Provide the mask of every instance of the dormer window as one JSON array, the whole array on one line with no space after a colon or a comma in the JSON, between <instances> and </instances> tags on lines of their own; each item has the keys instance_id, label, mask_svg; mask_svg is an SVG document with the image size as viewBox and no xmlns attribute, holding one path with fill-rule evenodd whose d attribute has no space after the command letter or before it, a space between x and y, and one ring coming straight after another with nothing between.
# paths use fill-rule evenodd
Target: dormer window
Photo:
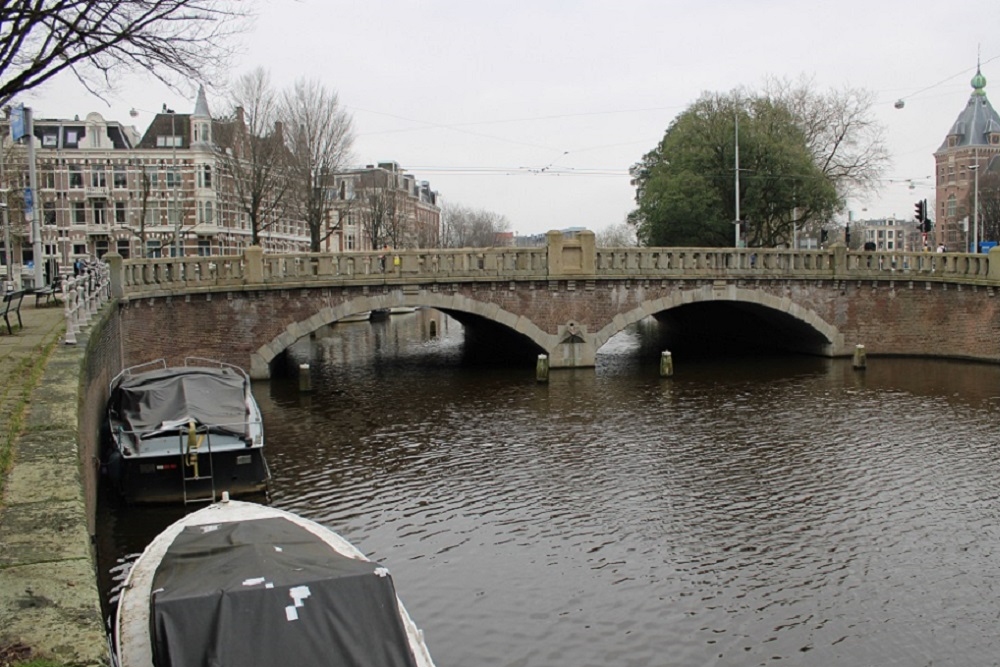
<instances>
[{"instance_id":1,"label":"dormer window","mask_svg":"<svg viewBox=\"0 0 1000 667\"><path fill-rule=\"evenodd\" d=\"M157 141L156 143L157 147L182 147L182 137L178 136L165 135L157 136Z\"/></svg>"}]
</instances>

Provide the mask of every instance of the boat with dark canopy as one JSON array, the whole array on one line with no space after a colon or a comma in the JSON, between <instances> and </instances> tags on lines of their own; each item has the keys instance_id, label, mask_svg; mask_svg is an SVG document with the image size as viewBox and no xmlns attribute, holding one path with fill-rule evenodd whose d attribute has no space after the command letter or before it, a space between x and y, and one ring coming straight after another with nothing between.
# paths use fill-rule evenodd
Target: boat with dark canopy
<instances>
[{"instance_id":1,"label":"boat with dark canopy","mask_svg":"<svg viewBox=\"0 0 1000 667\"><path fill-rule=\"evenodd\" d=\"M156 537L135 562L121 591L115 621L115 655L118 667L202 667L206 665L271 665L367 667L434 667L423 636L398 598L388 569L371 561L341 536L317 523L291 513L255 503L231 501L224 495L223 500L181 518Z\"/></svg>"},{"instance_id":2,"label":"boat with dark canopy","mask_svg":"<svg viewBox=\"0 0 1000 667\"><path fill-rule=\"evenodd\" d=\"M252 394L249 376L239 367L212 360L188 357L181 367L168 367L162 359L126 369L112 380L110 387L102 461L112 483L126 500L133 502L169 502L216 501L224 490L233 496L266 491L270 473L263 454L264 436L260 410Z\"/></svg>"}]
</instances>

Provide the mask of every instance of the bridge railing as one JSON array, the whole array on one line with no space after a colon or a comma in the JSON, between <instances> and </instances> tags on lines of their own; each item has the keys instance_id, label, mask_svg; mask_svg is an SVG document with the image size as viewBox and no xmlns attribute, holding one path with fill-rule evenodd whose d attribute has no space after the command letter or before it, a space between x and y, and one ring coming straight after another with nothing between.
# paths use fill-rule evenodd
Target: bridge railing
<instances>
[{"instance_id":1,"label":"bridge railing","mask_svg":"<svg viewBox=\"0 0 1000 667\"><path fill-rule=\"evenodd\" d=\"M322 282L330 284L371 283L399 284L422 281L601 279L605 278L748 279L931 280L1000 285L1000 248L988 254L848 251L843 245L821 250L800 250L749 248L600 248L563 244L557 248L547 246L527 248L477 248L323 253L267 254L253 246L240 255L123 260L113 253L106 256L120 268L112 270L112 289L117 296L150 294L232 287L275 286Z\"/></svg>"},{"instance_id":2,"label":"bridge railing","mask_svg":"<svg viewBox=\"0 0 1000 667\"><path fill-rule=\"evenodd\" d=\"M722 278L726 277L820 279L919 279L952 280L967 282L1000 281L1000 253L993 258L994 277L990 275L990 254L867 251L847 251L843 246L820 250L801 250L750 248L596 248L595 271L599 277L629 276L693 278Z\"/></svg>"}]
</instances>

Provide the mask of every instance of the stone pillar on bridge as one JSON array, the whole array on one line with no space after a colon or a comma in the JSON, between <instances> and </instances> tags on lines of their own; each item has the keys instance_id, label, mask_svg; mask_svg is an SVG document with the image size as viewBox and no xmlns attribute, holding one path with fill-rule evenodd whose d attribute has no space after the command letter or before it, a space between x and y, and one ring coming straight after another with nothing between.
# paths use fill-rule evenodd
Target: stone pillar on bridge
<instances>
[{"instance_id":1,"label":"stone pillar on bridge","mask_svg":"<svg viewBox=\"0 0 1000 667\"><path fill-rule=\"evenodd\" d=\"M551 231L546 234L548 260L548 272L550 280L564 280L587 279L595 276L596 268L596 247L595 236L592 231L587 230L568 236L558 231ZM587 326L577 321L568 321L557 326L556 345L548 351L551 368L593 367L596 361L596 346L594 340L594 334L588 331Z\"/></svg>"},{"instance_id":2,"label":"stone pillar on bridge","mask_svg":"<svg viewBox=\"0 0 1000 667\"><path fill-rule=\"evenodd\" d=\"M993 246L988 253L988 279L996 281L1000 281L1000 246Z\"/></svg>"},{"instance_id":3,"label":"stone pillar on bridge","mask_svg":"<svg viewBox=\"0 0 1000 667\"><path fill-rule=\"evenodd\" d=\"M244 252L244 256L246 264L246 270L245 275L247 284L261 284L264 282L263 259L264 252L262 247L254 245L246 248Z\"/></svg>"},{"instance_id":4,"label":"stone pillar on bridge","mask_svg":"<svg viewBox=\"0 0 1000 667\"><path fill-rule=\"evenodd\" d=\"M595 235L592 231L586 230L568 237L561 232L554 230L547 232L548 266L549 276L554 279L565 277L572 278L578 276L593 276L595 272L596 260L596 248Z\"/></svg>"},{"instance_id":5,"label":"stone pillar on bridge","mask_svg":"<svg viewBox=\"0 0 1000 667\"><path fill-rule=\"evenodd\" d=\"M121 255L113 251L104 254L102 258L109 266L109 276L110 282L111 298L116 299L121 299L124 295L124 278L123 259Z\"/></svg>"}]
</instances>

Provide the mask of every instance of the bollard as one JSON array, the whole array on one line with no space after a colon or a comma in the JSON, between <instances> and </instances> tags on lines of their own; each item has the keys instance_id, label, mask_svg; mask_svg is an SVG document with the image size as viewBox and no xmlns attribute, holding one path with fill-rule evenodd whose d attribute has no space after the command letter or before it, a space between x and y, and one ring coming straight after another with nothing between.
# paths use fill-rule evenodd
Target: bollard
<instances>
[{"instance_id":1,"label":"bollard","mask_svg":"<svg viewBox=\"0 0 1000 667\"><path fill-rule=\"evenodd\" d=\"M862 344L857 344L855 350L853 360L853 368L857 370L864 370L866 367L866 357L865 346Z\"/></svg>"},{"instance_id":2,"label":"bollard","mask_svg":"<svg viewBox=\"0 0 1000 667\"><path fill-rule=\"evenodd\" d=\"M299 364L299 388L300 392L311 392L311 381L310 368L309 364Z\"/></svg>"},{"instance_id":3,"label":"bollard","mask_svg":"<svg viewBox=\"0 0 1000 667\"><path fill-rule=\"evenodd\" d=\"M536 380L540 383L548 382L549 370L549 359L547 355L539 353L536 366Z\"/></svg>"},{"instance_id":4,"label":"bollard","mask_svg":"<svg viewBox=\"0 0 1000 667\"><path fill-rule=\"evenodd\" d=\"M659 371L660 377L671 377L673 374L673 370L672 353L669 351L663 351L661 354Z\"/></svg>"}]
</instances>

